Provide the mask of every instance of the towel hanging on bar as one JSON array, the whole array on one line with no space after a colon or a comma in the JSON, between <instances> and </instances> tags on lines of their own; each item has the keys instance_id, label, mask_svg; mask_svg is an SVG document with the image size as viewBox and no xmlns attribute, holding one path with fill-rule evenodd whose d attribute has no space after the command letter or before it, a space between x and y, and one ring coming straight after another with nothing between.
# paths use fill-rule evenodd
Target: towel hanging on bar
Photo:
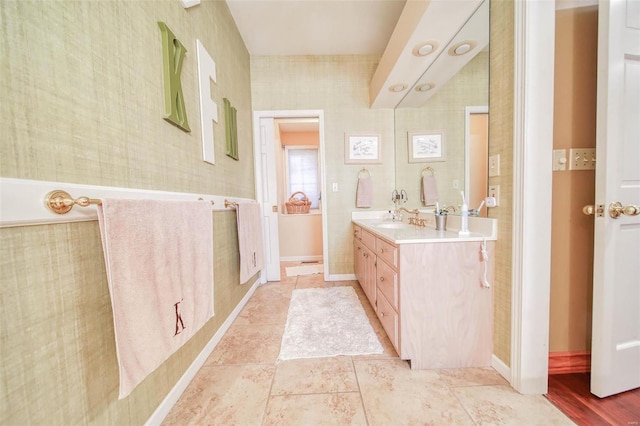
<instances>
[{"instance_id":1,"label":"towel hanging on bar","mask_svg":"<svg viewBox=\"0 0 640 426\"><path fill-rule=\"evenodd\" d=\"M370 208L372 204L373 194L373 186L370 173L366 168L362 168L358 174L356 196L356 208ZM366 172L366 175L363 174Z\"/></svg>"}]
</instances>

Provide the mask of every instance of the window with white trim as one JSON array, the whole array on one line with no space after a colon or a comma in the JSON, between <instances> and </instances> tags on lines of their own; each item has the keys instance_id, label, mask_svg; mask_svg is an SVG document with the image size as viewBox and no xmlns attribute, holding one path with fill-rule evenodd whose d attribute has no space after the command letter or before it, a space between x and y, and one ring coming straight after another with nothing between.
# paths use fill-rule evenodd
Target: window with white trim
<instances>
[{"instance_id":1,"label":"window with white trim","mask_svg":"<svg viewBox=\"0 0 640 426\"><path fill-rule=\"evenodd\" d=\"M285 179L285 185L287 192L285 202L289 199L292 194L299 191L303 192L312 203L310 209L319 209L320 191L319 178L318 151L318 147L296 146L285 146L285 164L286 168ZM300 196L295 197L300 198Z\"/></svg>"}]
</instances>

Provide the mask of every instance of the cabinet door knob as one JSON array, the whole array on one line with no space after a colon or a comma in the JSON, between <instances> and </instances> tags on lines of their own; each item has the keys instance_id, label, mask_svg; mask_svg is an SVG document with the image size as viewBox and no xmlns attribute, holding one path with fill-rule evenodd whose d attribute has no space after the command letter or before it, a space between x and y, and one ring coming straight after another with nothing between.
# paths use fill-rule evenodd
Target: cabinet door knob
<instances>
[{"instance_id":1,"label":"cabinet door knob","mask_svg":"<svg viewBox=\"0 0 640 426\"><path fill-rule=\"evenodd\" d=\"M387 250L385 248L381 248L380 251L382 253L383 253Z\"/></svg>"},{"instance_id":2,"label":"cabinet door knob","mask_svg":"<svg viewBox=\"0 0 640 426\"><path fill-rule=\"evenodd\" d=\"M382 275L380 278L381 283L382 282L384 281L384 277Z\"/></svg>"},{"instance_id":3,"label":"cabinet door knob","mask_svg":"<svg viewBox=\"0 0 640 426\"><path fill-rule=\"evenodd\" d=\"M380 316L383 317L385 316L385 313L382 311L380 311Z\"/></svg>"}]
</instances>

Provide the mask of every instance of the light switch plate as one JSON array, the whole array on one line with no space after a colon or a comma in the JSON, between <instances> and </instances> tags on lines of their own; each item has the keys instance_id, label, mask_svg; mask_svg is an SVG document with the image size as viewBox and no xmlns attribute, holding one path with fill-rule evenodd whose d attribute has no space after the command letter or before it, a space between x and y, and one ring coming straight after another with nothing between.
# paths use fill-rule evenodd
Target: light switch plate
<instances>
[{"instance_id":1,"label":"light switch plate","mask_svg":"<svg viewBox=\"0 0 640 426\"><path fill-rule=\"evenodd\" d=\"M493 185L489 186L489 191L488 196L494 198L495 200L495 207L499 206L500 198L500 185Z\"/></svg>"},{"instance_id":2,"label":"light switch plate","mask_svg":"<svg viewBox=\"0 0 640 426\"><path fill-rule=\"evenodd\" d=\"M567 160L566 155L566 149L557 149L553 151L553 156L552 171L562 171L566 170L566 166Z\"/></svg>"},{"instance_id":3,"label":"light switch plate","mask_svg":"<svg viewBox=\"0 0 640 426\"><path fill-rule=\"evenodd\" d=\"M569 170L594 170L596 165L596 157L595 148L576 148L570 149L569 166Z\"/></svg>"},{"instance_id":4,"label":"light switch plate","mask_svg":"<svg viewBox=\"0 0 640 426\"><path fill-rule=\"evenodd\" d=\"M500 174L500 156L501 155L497 154L495 155L489 156L488 172L488 177L499 176Z\"/></svg>"}]
</instances>

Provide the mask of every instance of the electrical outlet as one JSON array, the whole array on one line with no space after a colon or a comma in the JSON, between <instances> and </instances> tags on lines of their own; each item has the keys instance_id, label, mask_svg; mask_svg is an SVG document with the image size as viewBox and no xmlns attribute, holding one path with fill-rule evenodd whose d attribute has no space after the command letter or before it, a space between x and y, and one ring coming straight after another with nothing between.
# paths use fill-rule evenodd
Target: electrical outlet
<instances>
[{"instance_id":1,"label":"electrical outlet","mask_svg":"<svg viewBox=\"0 0 640 426\"><path fill-rule=\"evenodd\" d=\"M570 149L570 165L569 170L594 170L596 165L596 157L595 148L576 148L574 149Z\"/></svg>"},{"instance_id":2,"label":"electrical outlet","mask_svg":"<svg viewBox=\"0 0 640 426\"><path fill-rule=\"evenodd\" d=\"M488 196L494 198L495 200L495 207L499 206L500 201L499 196L500 198L500 185L493 185L489 186L489 191Z\"/></svg>"},{"instance_id":3,"label":"electrical outlet","mask_svg":"<svg viewBox=\"0 0 640 426\"><path fill-rule=\"evenodd\" d=\"M553 151L553 156L552 171L562 171L566 170L566 165L567 161L566 154L566 149L558 149Z\"/></svg>"},{"instance_id":4,"label":"electrical outlet","mask_svg":"<svg viewBox=\"0 0 640 426\"><path fill-rule=\"evenodd\" d=\"M500 175L500 156L501 155L497 154L489 157L488 166L488 175L489 177L498 176Z\"/></svg>"},{"instance_id":5,"label":"electrical outlet","mask_svg":"<svg viewBox=\"0 0 640 426\"><path fill-rule=\"evenodd\" d=\"M333 192L337 192L338 190L338 183L334 182L333 184L332 182L332 190Z\"/></svg>"}]
</instances>

